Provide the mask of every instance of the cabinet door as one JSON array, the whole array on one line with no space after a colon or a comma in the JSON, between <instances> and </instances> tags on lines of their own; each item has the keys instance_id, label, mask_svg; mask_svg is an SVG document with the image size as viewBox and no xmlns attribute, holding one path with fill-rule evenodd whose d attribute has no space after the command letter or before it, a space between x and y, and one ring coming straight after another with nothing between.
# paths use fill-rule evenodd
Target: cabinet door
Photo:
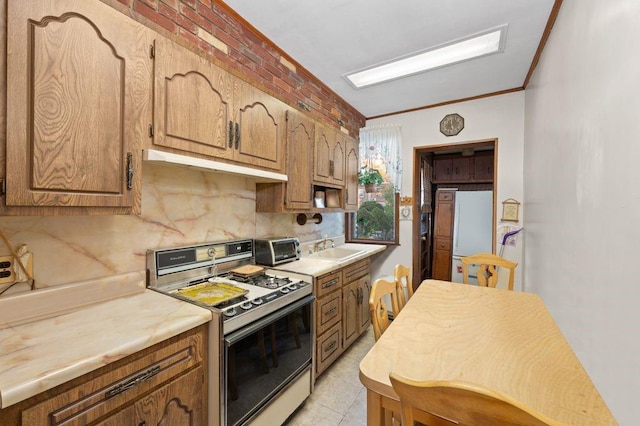
<instances>
[{"instance_id":1,"label":"cabinet door","mask_svg":"<svg viewBox=\"0 0 640 426\"><path fill-rule=\"evenodd\" d=\"M292 209L307 209L312 207L312 191L311 176L313 164L314 125L312 121L306 118L302 114L292 111L287 111L287 118L288 176L286 203L287 208Z\"/></svg>"},{"instance_id":2,"label":"cabinet door","mask_svg":"<svg viewBox=\"0 0 640 426\"><path fill-rule=\"evenodd\" d=\"M494 162L493 155L482 155L476 154L473 159L474 163L474 181L483 181L492 182L494 173Z\"/></svg>"},{"instance_id":3,"label":"cabinet door","mask_svg":"<svg viewBox=\"0 0 640 426\"><path fill-rule=\"evenodd\" d=\"M150 106L151 60L149 56L150 30L100 2L9 0L7 7L7 184L6 205L11 206L111 207L130 208L119 212L140 213L141 157L141 142L146 135L146 126L150 121Z\"/></svg>"},{"instance_id":4,"label":"cabinet door","mask_svg":"<svg viewBox=\"0 0 640 426\"><path fill-rule=\"evenodd\" d=\"M211 64L208 60L169 40L158 36L155 45L155 70L154 131L153 144L178 150L226 159L232 159L234 152L229 127L233 126L231 104L233 86L228 81L227 73Z\"/></svg>"},{"instance_id":5,"label":"cabinet door","mask_svg":"<svg viewBox=\"0 0 640 426\"><path fill-rule=\"evenodd\" d=\"M136 402L135 407L134 425L152 425L187 426L205 424L203 405L203 394L204 372L203 367L198 367Z\"/></svg>"},{"instance_id":6,"label":"cabinet door","mask_svg":"<svg viewBox=\"0 0 640 426\"><path fill-rule=\"evenodd\" d=\"M358 285L360 292L360 298L359 313L358 317L359 321L359 335L366 330L370 323L370 311L368 302L369 300L371 289L371 279L370 275L366 275L358 280Z\"/></svg>"},{"instance_id":7,"label":"cabinet door","mask_svg":"<svg viewBox=\"0 0 640 426\"><path fill-rule=\"evenodd\" d=\"M347 145L345 183L345 211L356 211L358 206L358 182L359 160L359 144L357 140L349 139Z\"/></svg>"},{"instance_id":8,"label":"cabinet door","mask_svg":"<svg viewBox=\"0 0 640 426\"><path fill-rule=\"evenodd\" d=\"M234 146L236 150L235 159L247 165L271 169L284 173L285 141L286 104L241 80L234 78L235 91L234 98L235 111Z\"/></svg>"},{"instance_id":9,"label":"cabinet door","mask_svg":"<svg viewBox=\"0 0 640 426\"><path fill-rule=\"evenodd\" d=\"M452 174L451 179L456 182L467 181L470 179L470 159L467 157L460 158L456 158L452 160Z\"/></svg>"},{"instance_id":10,"label":"cabinet door","mask_svg":"<svg viewBox=\"0 0 640 426\"><path fill-rule=\"evenodd\" d=\"M432 278L447 281L451 279L451 258L452 254L451 250L453 234L454 208L454 203L455 191L436 191L436 202L434 232L433 274Z\"/></svg>"},{"instance_id":11,"label":"cabinet door","mask_svg":"<svg viewBox=\"0 0 640 426\"><path fill-rule=\"evenodd\" d=\"M331 169L330 166L333 155L333 148L335 144L335 132L324 125L316 124L315 135L315 143L314 170L313 181L320 183L332 183Z\"/></svg>"},{"instance_id":12,"label":"cabinet door","mask_svg":"<svg viewBox=\"0 0 640 426\"><path fill-rule=\"evenodd\" d=\"M452 178L452 159L446 159L434 158L434 172L433 181L450 181Z\"/></svg>"},{"instance_id":13,"label":"cabinet door","mask_svg":"<svg viewBox=\"0 0 640 426\"><path fill-rule=\"evenodd\" d=\"M344 186L345 182L345 158L347 150L347 137L340 132L336 132L335 141L334 145L332 149L331 162L330 160L331 183L338 185Z\"/></svg>"},{"instance_id":14,"label":"cabinet door","mask_svg":"<svg viewBox=\"0 0 640 426\"><path fill-rule=\"evenodd\" d=\"M359 317L359 283L357 280L344 286L342 291L343 311L343 317L342 321L343 327L343 347L346 348L352 344L356 340L359 335L359 329L360 325L358 317Z\"/></svg>"}]
</instances>

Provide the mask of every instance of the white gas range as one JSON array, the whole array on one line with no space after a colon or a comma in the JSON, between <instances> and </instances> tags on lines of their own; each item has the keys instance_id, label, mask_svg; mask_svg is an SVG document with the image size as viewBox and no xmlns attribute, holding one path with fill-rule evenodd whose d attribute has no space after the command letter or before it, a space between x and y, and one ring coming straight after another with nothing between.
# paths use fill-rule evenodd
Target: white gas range
<instances>
[{"instance_id":1,"label":"white gas range","mask_svg":"<svg viewBox=\"0 0 640 426\"><path fill-rule=\"evenodd\" d=\"M210 395L209 406L220 406L220 413L209 416L209 424L240 425L264 416L271 421L270 405L275 399L281 400L294 396L289 404L291 413L310 394L312 386L313 323L314 315L313 278L307 275L264 268L254 264L254 240L247 239L147 251L148 284L149 288L203 307L212 311L213 320L210 324L209 343ZM279 407L275 419L288 415ZM220 382L219 392L211 391ZM215 356L214 350L220 352L222 357Z\"/></svg>"}]
</instances>

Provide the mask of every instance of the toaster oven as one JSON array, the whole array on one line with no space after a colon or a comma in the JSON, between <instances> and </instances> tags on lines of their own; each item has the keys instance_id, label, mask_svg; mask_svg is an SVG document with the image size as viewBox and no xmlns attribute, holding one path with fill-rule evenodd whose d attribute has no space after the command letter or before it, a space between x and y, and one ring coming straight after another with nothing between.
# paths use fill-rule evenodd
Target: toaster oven
<instances>
[{"instance_id":1,"label":"toaster oven","mask_svg":"<svg viewBox=\"0 0 640 426\"><path fill-rule=\"evenodd\" d=\"M256 239L254 243L255 255L255 262L260 265L273 266L291 261L298 260L301 256L301 250L299 240L294 237L280 237L278 238Z\"/></svg>"}]
</instances>

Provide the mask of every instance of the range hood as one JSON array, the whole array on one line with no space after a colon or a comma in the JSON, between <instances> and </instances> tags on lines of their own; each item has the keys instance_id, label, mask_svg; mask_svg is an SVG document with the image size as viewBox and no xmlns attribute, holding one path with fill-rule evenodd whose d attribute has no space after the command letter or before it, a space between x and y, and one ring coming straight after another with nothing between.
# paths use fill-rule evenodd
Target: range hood
<instances>
[{"instance_id":1,"label":"range hood","mask_svg":"<svg viewBox=\"0 0 640 426\"><path fill-rule=\"evenodd\" d=\"M149 149L143 150L143 161L156 164L175 166L190 167L205 171L234 174L246 177L255 178L257 182L284 182L288 181L287 175L267 171L253 168L215 161Z\"/></svg>"}]
</instances>

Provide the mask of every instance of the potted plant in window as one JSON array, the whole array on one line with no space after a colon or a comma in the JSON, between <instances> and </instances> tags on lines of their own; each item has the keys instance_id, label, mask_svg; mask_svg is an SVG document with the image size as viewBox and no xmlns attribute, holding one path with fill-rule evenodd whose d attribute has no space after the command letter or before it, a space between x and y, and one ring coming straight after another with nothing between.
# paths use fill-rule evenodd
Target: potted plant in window
<instances>
[{"instance_id":1,"label":"potted plant in window","mask_svg":"<svg viewBox=\"0 0 640 426\"><path fill-rule=\"evenodd\" d=\"M370 168L363 166L360 170L358 176L358 183L364 186L367 193L375 192L377 185L383 184L383 178L379 171L374 168Z\"/></svg>"}]
</instances>

